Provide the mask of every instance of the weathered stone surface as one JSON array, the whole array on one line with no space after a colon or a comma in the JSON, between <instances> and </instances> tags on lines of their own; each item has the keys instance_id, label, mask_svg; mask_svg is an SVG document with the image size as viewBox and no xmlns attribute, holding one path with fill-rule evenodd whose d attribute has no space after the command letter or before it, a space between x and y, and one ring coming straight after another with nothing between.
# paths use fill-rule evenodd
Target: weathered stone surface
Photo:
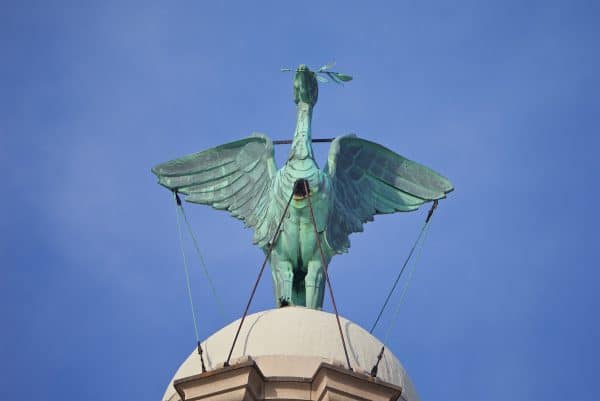
<instances>
[{"instance_id":1,"label":"weathered stone surface","mask_svg":"<svg viewBox=\"0 0 600 401\"><path fill-rule=\"evenodd\" d=\"M260 370L265 379L264 395L283 394L287 391L303 391L307 389L306 383L317 383L319 366L323 363L346 372L345 359L337 326L335 315L302 307L288 307L251 314L247 317L241 331L232 356L231 366L239 366L251 359ZM342 329L347 342L352 370L360 377L366 377L375 362L382 345L380 341L356 324L341 317ZM239 324L239 320L228 325L209 337L202 344L208 374L221 370L229 352L236 331ZM374 381L380 381L403 389L403 398L410 401L417 401L418 397L409 377L400 362L387 348L379 366L378 378ZM178 369L163 396L164 401L173 401L172 398L176 393L172 383L182 379L197 376L201 371L200 359L195 349ZM272 384L279 378L295 378L286 384Z\"/></svg>"},{"instance_id":2,"label":"weathered stone surface","mask_svg":"<svg viewBox=\"0 0 600 401\"><path fill-rule=\"evenodd\" d=\"M249 358L232 366L217 369L217 370L176 380L174 384L177 394L171 401L191 400L216 401L328 401L389 401L401 399L402 388L370 377L366 374L355 373L342 367L323 362L318 367L308 378L303 377L285 376L269 377L264 375L256 362ZM296 364L295 357L289 357L279 363L286 364Z\"/></svg>"}]
</instances>

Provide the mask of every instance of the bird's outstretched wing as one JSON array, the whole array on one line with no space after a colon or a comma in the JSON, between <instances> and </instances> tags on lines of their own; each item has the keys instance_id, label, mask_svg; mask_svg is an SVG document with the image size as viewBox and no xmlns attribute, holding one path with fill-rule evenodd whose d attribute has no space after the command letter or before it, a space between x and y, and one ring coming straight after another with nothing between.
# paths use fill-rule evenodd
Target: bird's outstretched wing
<instances>
[{"instance_id":1,"label":"bird's outstretched wing","mask_svg":"<svg viewBox=\"0 0 600 401\"><path fill-rule=\"evenodd\" d=\"M378 144L357 138L354 134L335 138L331 146L325 170L331 178L333 193L333 206L330 213L326 233L326 239L330 247L338 253L346 252L350 245L348 236L352 233L363 231L362 224L373 220L373 215L416 210L424 202L440 199L454 189L449 180L426 167L403 157Z\"/></svg>"},{"instance_id":2,"label":"bird's outstretched wing","mask_svg":"<svg viewBox=\"0 0 600 401\"><path fill-rule=\"evenodd\" d=\"M235 217L243 221L246 225L255 229L254 242L262 246L270 240L271 231L269 223L265 222L270 202L270 189L276 173L273 144L267 136L260 134L254 134L250 137L186 156L156 166L151 170L158 178L159 183L169 189L186 195L185 200L194 203L209 205L217 209L227 210Z\"/></svg>"}]
</instances>

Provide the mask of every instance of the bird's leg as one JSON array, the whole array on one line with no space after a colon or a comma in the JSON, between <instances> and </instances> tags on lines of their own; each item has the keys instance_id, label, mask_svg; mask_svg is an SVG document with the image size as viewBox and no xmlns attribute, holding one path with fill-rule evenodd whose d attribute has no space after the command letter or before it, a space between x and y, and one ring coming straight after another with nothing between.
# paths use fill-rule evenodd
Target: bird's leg
<instances>
[{"instance_id":1,"label":"bird's leg","mask_svg":"<svg viewBox=\"0 0 600 401\"><path fill-rule=\"evenodd\" d=\"M317 287L318 289L317 301L319 306L318 307L319 310L321 310L323 306L324 295L325 289L325 283L324 274L321 274L319 283Z\"/></svg>"},{"instance_id":2,"label":"bird's leg","mask_svg":"<svg viewBox=\"0 0 600 401\"><path fill-rule=\"evenodd\" d=\"M306 298L306 306L313 309L322 309L323 289L323 274L322 265L320 260L308 261L308 270L305 278Z\"/></svg>"},{"instance_id":3,"label":"bird's leg","mask_svg":"<svg viewBox=\"0 0 600 401\"><path fill-rule=\"evenodd\" d=\"M282 243L280 240L271 253L270 261L277 307L282 307L292 304L293 273L293 268L292 264L282 251Z\"/></svg>"},{"instance_id":4,"label":"bird's leg","mask_svg":"<svg viewBox=\"0 0 600 401\"><path fill-rule=\"evenodd\" d=\"M293 274L293 270L292 263L288 261L283 260L279 260L276 265L272 266L277 273L276 293L278 296L278 306L282 307L290 305L292 302L292 292Z\"/></svg>"},{"instance_id":5,"label":"bird's leg","mask_svg":"<svg viewBox=\"0 0 600 401\"><path fill-rule=\"evenodd\" d=\"M281 289L279 284L277 271L274 264L272 262L272 267L271 269L273 285L274 291L274 295L276 302L276 307L281 307L280 298L281 300Z\"/></svg>"}]
</instances>

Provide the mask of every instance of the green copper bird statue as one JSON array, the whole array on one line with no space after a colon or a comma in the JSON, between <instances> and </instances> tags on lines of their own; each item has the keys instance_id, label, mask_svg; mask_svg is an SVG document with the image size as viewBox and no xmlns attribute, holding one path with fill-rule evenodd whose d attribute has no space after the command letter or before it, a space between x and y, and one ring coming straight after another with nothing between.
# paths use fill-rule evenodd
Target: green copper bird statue
<instances>
[{"instance_id":1,"label":"green copper bird statue","mask_svg":"<svg viewBox=\"0 0 600 401\"><path fill-rule=\"evenodd\" d=\"M378 144L350 135L338 137L332 142L325 167L321 171L314 159L311 134L312 112L318 97L318 81L326 80L323 75L337 83L351 81L351 76L329 71L329 64L313 72L305 65L300 65L295 71L293 87L297 113L296 127L288 158L284 166L278 170L274 157L273 141L265 135L255 134L243 139L157 165L152 170L161 185L185 196L187 202L209 205L216 209L225 210L254 230L253 242L267 254L281 220L281 229L269 257L277 306L300 305L316 309L322 309L325 281L322 260L316 240L320 241L326 265L334 255L349 251L349 234L363 231L363 224L373 220L373 215L416 210L423 203L444 198L453 188L449 180L428 168L405 158ZM314 216L314 226L309 209L308 195ZM287 214L282 216L289 202Z\"/></svg>"}]
</instances>

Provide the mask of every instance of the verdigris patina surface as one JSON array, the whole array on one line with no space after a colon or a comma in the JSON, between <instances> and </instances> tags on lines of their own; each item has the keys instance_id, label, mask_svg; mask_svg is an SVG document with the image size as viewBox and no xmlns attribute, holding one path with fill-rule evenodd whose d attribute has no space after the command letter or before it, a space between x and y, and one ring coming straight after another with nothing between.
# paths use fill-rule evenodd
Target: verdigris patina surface
<instances>
[{"instance_id":1,"label":"verdigris patina surface","mask_svg":"<svg viewBox=\"0 0 600 401\"><path fill-rule=\"evenodd\" d=\"M185 201L208 205L229 212L254 230L253 242L267 252L288 201L293 192L293 198L282 224L281 232L273 248L269 262L271 266L277 305L301 305L318 309L322 308L324 292L324 277L322 263L304 189L308 187L316 226L327 265L334 255L349 251L349 234L363 231L363 224L373 220L374 215L415 210L425 202L444 198L453 188L449 180L426 167L405 158L378 144L350 135L338 137L332 142L325 167L321 171L314 160L311 136L312 111L318 99L318 73L327 67L312 71L305 65L300 65L294 73L294 100L297 106L297 123L288 159L279 171L275 163L273 143L267 136L259 134L161 164L152 169L161 184L169 189L186 195ZM328 75L335 80L350 81L350 77L342 74Z\"/></svg>"}]
</instances>

